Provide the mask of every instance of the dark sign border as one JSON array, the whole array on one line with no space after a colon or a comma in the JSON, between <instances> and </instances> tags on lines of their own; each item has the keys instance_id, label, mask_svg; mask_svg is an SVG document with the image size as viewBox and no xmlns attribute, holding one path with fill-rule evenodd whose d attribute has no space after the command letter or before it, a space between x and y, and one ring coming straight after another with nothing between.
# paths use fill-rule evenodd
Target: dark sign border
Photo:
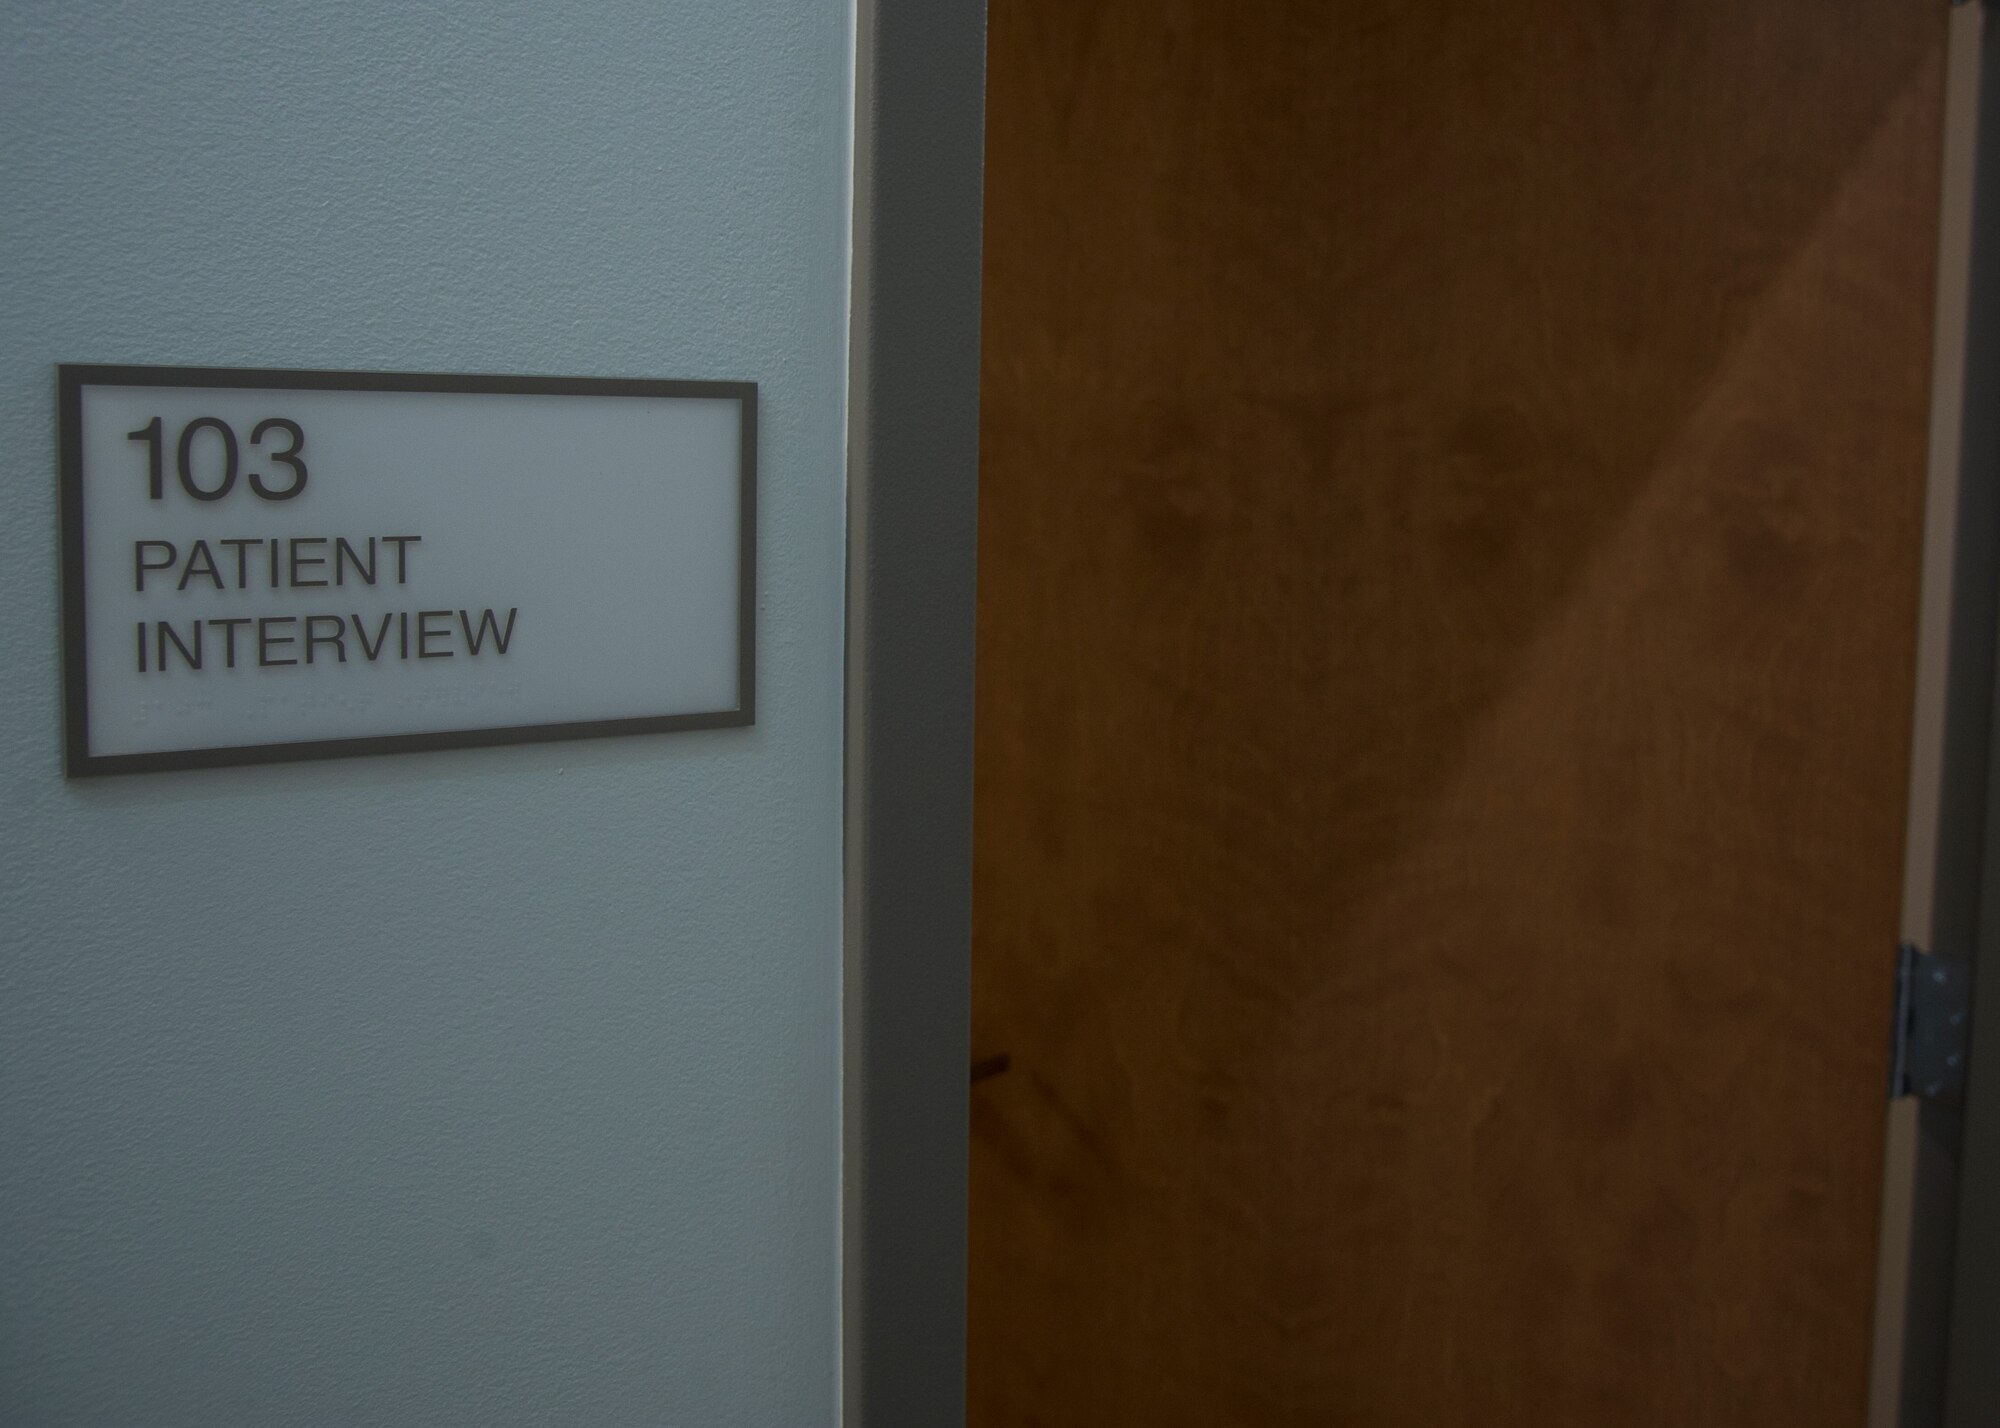
<instances>
[{"instance_id":1,"label":"dark sign border","mask_svg":"<svg viewBox=\"0 0 2000 1428\"><path fill-rule=\"evenodd\" d=\"M57 364L58 397L65 773L72 777L209 768L742 726L754 724L757 383L743 382L74 364ZM82 393L89 386L636 397L641 398L728 398L740 406L738 676L736 708L711 712L110 755L90 752L85 609L85 543L82 456Z\"/></svg>"}]
</instances>

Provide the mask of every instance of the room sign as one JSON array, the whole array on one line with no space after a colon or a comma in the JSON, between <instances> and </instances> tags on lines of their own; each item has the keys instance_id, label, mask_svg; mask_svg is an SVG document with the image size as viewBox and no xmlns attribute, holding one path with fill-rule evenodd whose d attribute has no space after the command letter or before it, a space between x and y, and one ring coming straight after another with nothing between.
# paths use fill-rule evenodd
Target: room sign
<instances>
[{"instance_id":1,"label":"room sign","mask_svg":"<svg viewBox=\"0 0 2000 1428\"><path fill-rule=\"evenodd\" d=\"M750 724L753 720L756 385L747 383L64 365L58 368L66 761L73 776Z\"/></svg>"}]
</instances>

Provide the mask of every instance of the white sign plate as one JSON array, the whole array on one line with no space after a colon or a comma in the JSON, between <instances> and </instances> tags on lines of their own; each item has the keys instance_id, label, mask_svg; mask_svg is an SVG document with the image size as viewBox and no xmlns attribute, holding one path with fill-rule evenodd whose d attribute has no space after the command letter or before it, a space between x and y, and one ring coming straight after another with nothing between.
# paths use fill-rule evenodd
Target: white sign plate
<instances>
[{"instance_id":1,"label":"white sign plate","mask_svg":"<svg viewBox=\"0 0 2000 1428\"><path fill-rule=\"evenodd\" d=\"M742 382L687 382L63 365L58 369L63 545L66 758L70 774L85 775L733 725L753 722L756 385Z\"/></svg>"}]
</instances>

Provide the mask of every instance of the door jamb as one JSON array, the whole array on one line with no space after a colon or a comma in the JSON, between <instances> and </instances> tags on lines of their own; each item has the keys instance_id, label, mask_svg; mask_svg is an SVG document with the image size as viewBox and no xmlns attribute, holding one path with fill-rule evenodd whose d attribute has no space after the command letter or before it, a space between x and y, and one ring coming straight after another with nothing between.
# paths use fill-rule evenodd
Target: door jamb
<instances>
[{"instance_id":1,"label":"door jamb","mask_svg":"<svg viewBox=\"0 0 2000 1428\"><path fill-rule=\"evenodd\" d=\"M966 1329L972 744L985 54L985 0L859 0L856 14L853 252L849 395L845 802L841 1420L853 1428L963 1423Z\"/></svg>"},{"instance_id":2,"label":"door jamb","mask_svg":"<svg viewBox=\"0 0 2000 1428\"><path fill-rule=\"evenodd\" d=\"M2000 762L1996 754L1996 641L2000 630L2000 405L1984 395L2000 390L2000 81L2000 30L1985 2L1953 10L1949 39L1931 421L1901 937L1925 950L2000 969ZM1988 1350L2000 1288L2000 1221L1979 1207L2000 1204L2000 974L1977 979L1965 1107L1905 1097L1889 1103L1869 1416L1870 1428L1973 1428L2000 1420L2000 1362ZM1884 948L1885 981L1894 949Z\"/></svg>"}]
</instances>

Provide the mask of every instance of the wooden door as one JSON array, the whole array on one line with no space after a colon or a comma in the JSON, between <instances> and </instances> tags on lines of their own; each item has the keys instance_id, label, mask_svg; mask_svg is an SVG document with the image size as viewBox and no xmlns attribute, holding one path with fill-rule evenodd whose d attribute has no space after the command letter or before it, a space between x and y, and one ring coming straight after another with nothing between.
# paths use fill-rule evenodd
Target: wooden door
<instances>
[{"instance_id":1,"label":"wooden door","mask_svg":"<svg viewBox=\"0 0 2000 1428\"><path fill-rule=\"evenodd\" d=\"M975 907L975 1052L1011 1066L974 1086L970 1396L980 1425L1842 1425L1862 1422L1912 657L1940 132L1943 0L1527 0L1447 7L1392 0L991 0Z\"/></svg>"}]
</instances>

